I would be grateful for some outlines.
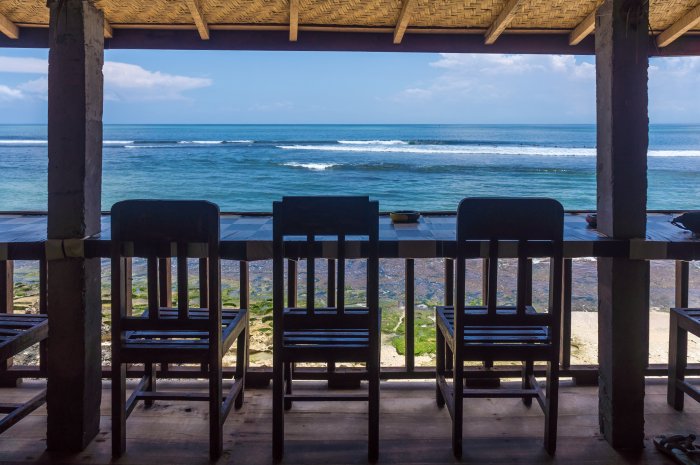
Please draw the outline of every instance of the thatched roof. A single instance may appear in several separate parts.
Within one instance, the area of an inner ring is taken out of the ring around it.
[[[108,37],[120,29],[190,29],[198,31],[202,39],[208,39],[211,30],[289,30],[289,40],[294,41],[305,31],[320,31],[393,33],[393,43],[400,43],[407,34],[458,34],[483,35],[486,43],[494,43],[504,34],[569,34],[569,41],[574,45],[593,32],[595,12],[601,0],[91,0],[104,13],[107,24],[104,34]],[[682,35],[700,33],[700,2],[696,0],[650,0],[650,27],[660,47],[666,46]],[[0,5],[0,31],[11,38],[26,28],[47,27],[49,15],[45,0],[1,0]]]

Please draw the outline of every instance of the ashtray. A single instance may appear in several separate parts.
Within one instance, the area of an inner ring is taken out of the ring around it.
[[[585,219],[590,228],[597,228],[597,214],[593,213],[586,215]]]
[[[393,223],[417,223],[420,217],[420,213],[416,211],[410,211],[407,210],[403,211],[396,211],[389,214],[391,219]]]

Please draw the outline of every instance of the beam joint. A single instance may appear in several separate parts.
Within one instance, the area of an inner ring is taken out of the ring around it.
[[[209,29],[208,24],[202,12],[201,5],[199,0],[186,0],[189,9],[197,29],[202,40],[209,40]]]
[[[289,0],[289,17],[290,15],[289,24],[289,42],[296,42],[298,38],[299,18],[299,0]]]
[[[578,44],[593,32],[595,28],[595,22],[598,5],[581,23],[580,22],[577,26],[569,35],[569,45],[573,46]]]
[[[661,33],[657,38],[657,46],[662,48],[667,46],[687,32],[700,24],[700,3],[698,5],[672,25]]]
[[[11,39],[19,39],[19,27],[5,16],[0,13],[0,33],[5,35]]]
[[[496,19],[486,32],[485,37],[485,44],[488,45],[495,43],[499,36],[502,34],[512,21],[515,16],[517,8],[520,4],[522,0],[508,0],[508,1]]]
[[[400,44],[402,40],[410,21],[412,13],[413,8],[415,4],[416,0],[404,0],[401,11],[398,18],[395,28],[393,38],[393,44]]]

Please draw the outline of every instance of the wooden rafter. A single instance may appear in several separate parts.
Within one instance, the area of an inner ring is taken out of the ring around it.
[[[0,33],[2,33],[8,37],[12,39],[19,39],[19,29],[17,25],[16,25],[6,17],[0,13]]]
[[[669,45],[681,36],[699,24],[700,24],[700,3],[698,5],[659,35],[657,39],[657,45],[660,47],[665,47]]]
[[[500,14],[487,31],[485,35],[485,44],[489,45],[494,43],[507,27],[510,23],[515,15],[517,8],[522,0],[509,0],[504,7]]]
[[[112,38],[113,36],[113,31],[112,27],[106,18],[103,21],[104,37],[107,38]]]
[[[580,23],[577,26],[569,35],[569,45],[577,45],[585,38],[593,32],[595,28],[595,22],[597,9],[597,5],[596,8]]]
[[[289,40],[292,42],[296,42],[298,37],[299,21],[299,7],[298,0],[289,0],[289,14],[290,18],[289,25]]]
[[[187,4],[192,16],[200,36],[201,40],[209,40],[209,30],[208,25],[204,16],[202,12],[201,7],[199,0],[186,0]]]
[[[394,44],[400,44],[402,40],[407,28],[410,21],[411,16],[411,12],[415,4],[416,0],[403,0],[403,4],[397,23],[395,27],[393,41]]]

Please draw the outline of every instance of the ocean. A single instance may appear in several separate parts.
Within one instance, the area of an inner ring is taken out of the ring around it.
[[[546,196],[556,198],[568,209],[595,209],[596,200],[594,125],[104,125],[102,207],[107,211],[115,201],[130,198],[182,198],[205,199],[218,203],[223,211],[271,211],[271,202],[285,195],[368,195],[380,202],[380,209],[453,210],[464,196]],[[652,125],[650,133],[648,209],[700,209],[700,125]],[[47,209],[47,131],[44,125],[0,125],[0,211]]]

